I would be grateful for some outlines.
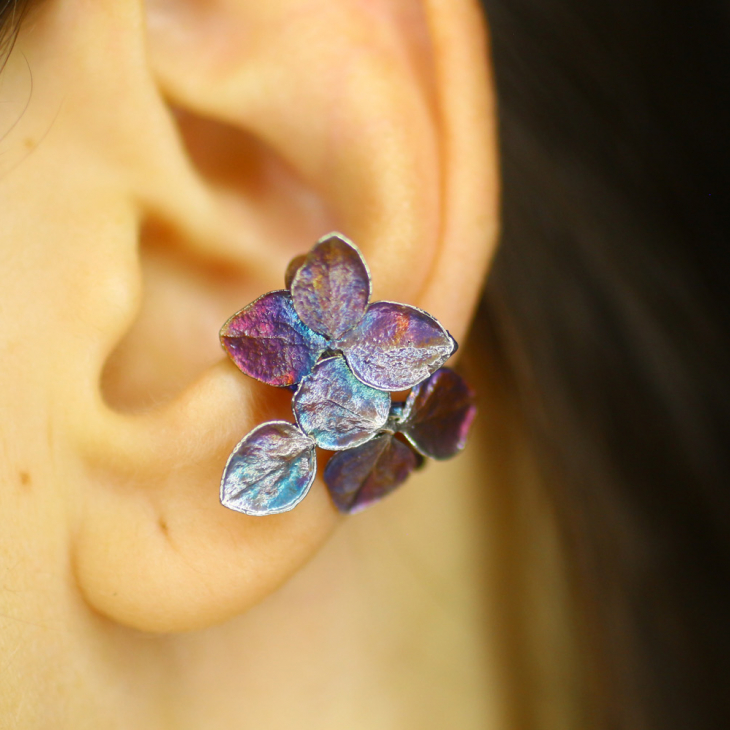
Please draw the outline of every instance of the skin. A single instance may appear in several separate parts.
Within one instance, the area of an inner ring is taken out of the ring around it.
[[[320,480],[296,511],[269,518],[248,518],[218,505],[220,471],[234,443],[264,418],[287,417],[288,397],[241,376],[220,351],[216,333],[229,315],[262,293],[280,287],[287,261],[329,230],[341,230],[360,245],[374,274],[374,298],[410,302],[436,315],[460,341],[465,338],[498,233],[493,99],[482,20],[475,3],[465,0],[217,0],[149,0],[47,0],[30,14],[2,76],[0,116],[1,319],[0,336],[0,448],[0,724],[6,728],[445,728],[507,727],[510,701],[488,580],[490,519],[483,515],[484,486],[491,478],[483,450],[473,448],[453,462],[432,465],[389,500],[352,520],[338,517]]]

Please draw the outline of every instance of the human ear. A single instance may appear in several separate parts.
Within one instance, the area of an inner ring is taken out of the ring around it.
[[[218,483],[229,450],[265,416],[281,408],[281,398],[243,377],[224,359],[199,368],[208,340],[191,336],[186,350],[170,331],[202,331],[195,311],[225,311],[220,321],[256,296],[278,286],[288,257],[305,250],[330,228],[338,228],[360,246],[373,273],[374,299],[393,299],[420,306],[439,318],[458,339],[465,335],[494,244],[497,222],[492,100],[482,22],[476,4],[465,0],[387,2],[275,0],[151,0],[146,7],[115,1],[49,3],[22,44],[29,58],[38,59],[36,75],[52,72],[48,48],[63,58],[64,72],[75,89],[55,130],[54,145],[67,135],[87,151],[111,191],[108,203],[120,217],[109,241],[96,241],[96,277],[88,280],[83,308],[74,314],[82,351],[68,351],[77,391],[58,393],[66,442],[77,457],[66,472],[71,563],[76,583],[90,607],[116,621],[146,631],[181,631],[220,622],[262,599],[310,558],[338,522],[321,482],[293,512],[261,518],[232,513],[218,504]],[[180,389],[146,401],[139,393],[179,374]],[[149,250],[138,244],[140,228],[150,241]],[[242,299],[232,304],[232,282]]]

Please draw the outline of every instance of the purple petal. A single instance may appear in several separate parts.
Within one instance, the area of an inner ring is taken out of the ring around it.
[[[315,440],[320,448],[336,451],[353,447],[370,440],[386,423],[390,408],[390,394],[368,387],[354,377],[341,355],[322,360],[315,367],[311,374],[304,378],[293,398],[293,410],[300,428]]]
[[[372,304],[360,324],[335,345],[342,350],[354,374],[365,383],[375,388],[392,391],[405,390],[424,380],[447,360],[456,349],[456,342],[436,319],[418,308],[408,305],[383,301]]]
[[[475,393],[462,377],[449,368],[442,368],[412,390],[406,402],[404,420],[399,430],[403,433],[412,445],[423,455],[436,459],[446,459],[453,456],[464,447],[469,430],[476,413]]]
[[[331,339],[337,339],[360,322],[366,310],[370,295],[370,276],[362,255],[354,245],[339,235],[332,235],[319,241],[307,255],[305,263],[298,268],[291,284],[291,291],[296,311],[304,322],[313,330]]]
[[[246,374],[270,385],[284,387],[296,384],[311,370],[324,350],[327,344],[324,338],[310,330],[298,317],[294,308],[291,296],[288,291],[280,290],[267,293],[231,317],[222,328],[220,335],[222,345],[236,365]]]
[[[381,434],[359,447],[335,454],[330,460],[325,468],[324,479],[336,506],[341,512],[354,513],[381,499],[400,485],[417,465],[417,455],[406,445],[389,434]]]
[[[314,442],[292,424],[280,420],[262,424],[252,431],[236,446],[226,465],[221,484],[220,499],[222,504],[230,509],[250,515],[272,515],[291,510],[305,497],[314,479],[316,471],[316,455]]]

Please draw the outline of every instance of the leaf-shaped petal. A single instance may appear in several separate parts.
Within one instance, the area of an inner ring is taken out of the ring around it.
[[[419,452],[425,456],[437,459],[446,459],[453,456],[464,447],[469,429],[476,413],[475,393],[462,377],[449,368],[442,368],[412,390],[406,402],[403,420],[399,429]]]
[[[370,295],[370,275],[364,260],[356,246],[338,234],[334,234],[320,240],[308,254],[305,261],[297,270],[291,284],[291,291],[296,311],[304,322],[313,330],[331,339],[337,339],[360,322],[366,310]]]
[[[336,506],[341,512],[350,513],[356,512],[381,499],[400,485],[417,466],[417,456],[407,445],[396,439],[390,434],[384,433],[358,447],[337,453],[329,461],[324,472],[324,479]]]
[[[268,515],[281,513],[292,509],[305,497],[314,479],[316,471],[316,455],[314,442],[292,424],[282,421],[274,421],[262,424],[248,434],[236,447],[228,459],[221,483],[220,499],[222,504],[230,509],[250,515]]]
[[[220,335],[222,345],[236,365],[246,374],[270,385],[285,387],[297,384],[311,370],[326,347],[326,340],[306,326],[299,318],[294,308],[291,296],[288,291],[280,290],[267,293],[231,317],[222,328]]]
[[[321,360],[315,367],[310,375],[304,378],[293,398],[293,410],[300,428],[315,440],[320,448],[335,451],[351,448],[371,439],[386,423],[390,408],[390,395],[365,385],[353,376],[341,355]]]
[[[456,349],[456,342],[436,319],[427,313],[410,305],[381,301],[371,305],[360,324],[344,336],[335,346],[343,351],[354,374],[365,383],[375,388],[392,391],[405,390],[424,380],[447,360]]]

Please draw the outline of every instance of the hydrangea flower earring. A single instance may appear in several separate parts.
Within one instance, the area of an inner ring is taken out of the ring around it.
[[[370,303],[371,285],[369,269],[357,247],[340,234],[330,234],[319,241],[307,255],[295,258],[288,267],[285,278],[287,289],[269,292],[232,316],[219,333],[223,347],[241,371],[267,384],[294,389],[293,410],[296,424],[277,420],[258,426],[237,445],[226,464],[221,484],[221,502],[226,507],[250,515],[278,514],[293,509],[306,495],[316,475],[316,447],[337,452],[325,467],[324,480],[339,511],[353,513],[388,494],[427,458],[448,459],[462,449],[475,412],[474,393],[457,373],[441,366],[456,351],[457,343],[435,318],[414,306],[386,301]],[[392,401],[390,392],[412,389],[405,402]]]

